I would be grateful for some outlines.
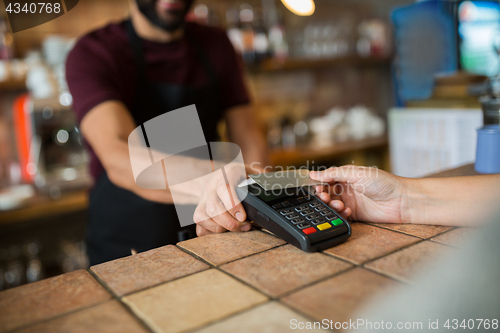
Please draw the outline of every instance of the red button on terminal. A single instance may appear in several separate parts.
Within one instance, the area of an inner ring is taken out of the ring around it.
[[[310,227],[310,228],[305,229],[302,231],[306,234],[311,234],[317,231],[316,230],[314,227]]]

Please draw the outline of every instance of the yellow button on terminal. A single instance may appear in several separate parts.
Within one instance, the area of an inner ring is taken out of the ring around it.
[[[327,223],[323,223],[323,224],[317,226],[317,227],[319,230],[323,230],[327,229],[331,227],[331,224]]]

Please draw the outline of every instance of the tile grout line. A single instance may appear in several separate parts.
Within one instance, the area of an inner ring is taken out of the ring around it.
[[[214,266],[213,268],[225,275],[229,276],[229,277],[234,279],[240,283],[250,288],[260,294],[265,296],[269,299],[264,302],[259,303],[249,307],[233,313],[229,315],[210,322],[202,326],[194,328],[190,330],[184,332],[194,332],[202,328],[207,327],[216,323],[221,322],[237,315],[251,310],[257,307],[268,303],[274,299],[258,289],[242,280],[237,277],[230,274],[222,270],[221,270],[219,266]]]
[[[369,271],[382,276],[388,278],[392,280],[400,283],[407,286],[411,286],[412,284],[413,283],[409,280],[408,280],[391,275],[385,272],[381,271],[372,268],[366,267],[362,267],[365,269]]]
[[[217,266],[213,266],[213,268],[232,278],[262,295],[268,297],[268,301],[237,312],[225,317],[221,318],[210,323],[205,326],[213,325],[218,322],[221,322],[228,319],[262,305],[271,302],[278,302],[281,304],[283,304],[280,299],[300,290],[321,282],[330,278],[340,275],[349,271],[357,267],[351,263],[344,260],[339,260],[347,263],[353,266],[322,278],[320,279],[299,287],[277,296],[270,295],[265,292],[260,290],[256,287],[250,284],[238,277],[233,275],[232,274],[221,269],[221,266],[233,262],[272,250],[289,244],[290,243],[285,243],[250,255],[221,264]],[[293,311],[309,319],[313,319],[306,314],[301,312],[300,310],[294,309]],[[186,331],[189,332],[195,332],[201,328],[201,327]],[[188,249],[185,253],[192,254]],[[317,252],[323,255],[326,255],[321,252]],[[292,309],[288,305],[287,308]],[[199,256],[193,255],[197,258]]]
[[[32,323],[21,326],[7,331],[5,333],[15,332],[24,329],[37,325],[57,319],[82,311],[111,301],[115,298],[113,294],[114,293],[110,293],[112,297],[111,299],[101,301],[94,304],[89,305],[67,312],[63,313],[50,317],[38,320]],[[100,282],[96,281],[98,285],[102,286]],[[88,272],[90,270],[88,269],[83,269]],[[93,277],[94,276],[90,273],[91,277]],[[107,291],[105,287],[104,289]]]
[[[312,322],[318,322],[318,320],[316,318],[312,317],[309,315],[304,313],[300,310],[293,307],[286,303],[285,303],[280,299],[276,301],[281,305],[292,311],[301,315]],[[339,332],[334,330],[329,329],[322,329],[325,330],[327,332]]]
[[[182,332],[185,333],[193,333],[200,330],[224,321],[243,313],[250,311],[260,306],[262,306],[272,301],[273,300],[268,300],[268,301],[261,303],[256,304],[244,309],[240,310],[225,317],[220,318],[210,322],[201,326],[195,327],[195,328],[184,331]]]
[[[409,236],[421,239],[421,240],[425,240],[426,238],[408,233],[403,232],[399,230],[390,229],[390,228],[378,225],[372,222],[355,222],[357,223],[361,223],[370,226],[385,230],[386,230]],[[392,223],[395,224],[400,224],[398,223]]]
[[[134,311],[125,303],[122,301],[122,297],[118,296],[108,285],[105,281],[100,278],[96,273],[92,271],[90,267],[87,270],[92,277],[107,291],[112,295],[114,300],[118,301],[119,304],[142,326],[148,331],[150,332],[154,332],[140,317],[136,315]]]
[[[347,268],[347,269],[328,276],[315,281],[278,296],[273,296],[269,295],[237,277],[232,275],[231,274],[220,269],[220,267],[214,267],[218,270],[232,278],[256,291],[261,294],[269,298],[266,302],[257,304],[245,310],[239,311],[228,316],[219,319],[210,323],[206,326],[219,322],[226,320],[237,315],[245,312],[255,308],[262,305],[272,302],[277,302],[281,304],[285,304],[281,302],[281,298],[285,297],[292,293],[307,287],[342,274],[354,269],[354,267]],[[293,308],[293,311],[298,313],[309,319],[314,319],[308,315],[303,313],[299,310]],[[187,332],[196,332],[194,330]],[[292,309],[288,305],[287,308]],[[200,330],[200,327],[196,328]]]
[[[277,245],[270,248],[247,255],[244,256],[239,258],[233,259],[229,261],[218,264],[213,264],[209,262],[205,259],[199,256],[190,250],[178,246],[181,250],[190,255],[208,264],[212,267],[218,267],[246,258],[278,248],[289,244],[290,243],[286,243],[278,245]]]
[[[232,278],[248,287],[257,292],[267,297],[272,300],[274,298],[261,291],[255,287],[246,282],[242,280],[238,277],[234,276],[229,273],[224,271],[219,267],[215,267],[215,269],[224,274]]]
[[[381,255],[377,257],[370,259],[361,263],[355,263],[343,258],[337,256],[337,255],[329,253],[323,252],[326,255],[339,259],[356,266],[359,267],[364,267],[365,263],[369,263],[377,260],[408,248],[418,244],[422,242],[427,241],[426,239],[421,239],[419,238],[416,242],[406,245],[402,247]]]
[[[395,276],[390,275],[390,274],[373,268],[367,267],[365,265],[373,262],[393,254],[399,252],[400,252],[411,247],[424,242],[429,242],[445,246],[450,248],[459,249],[450,245],[444,244],[437,242],[433,241],[429,238],[430,239],[424,239],[415,243],[408,245],[394,251],[373,259],[371,259],[359,265],[359,266],[363,268],[392,279],[405,284],[410,285],[412,284],[411,280],[408,280],[404,278],[400,278]],[[445,233],[450,231],[452,230],[447,230],[449,231],[442,232]]]
[[[377,225],[372,222],[354,222],[357,223],[363,223],[363,224],[383,229],[387,230],[414,237],[419,238],[424,240],[428,240],[432,238],[451,231],[456,229],[459,227],[448,226],[441,226],[443,227],[450,227],[451,229],[440,232],[434,235],[427,238],[408,233],[398,230],[388,228],[388,227]],[[422,224],[420,225],[427,226],[440,226],[442,225],[430,225]],[[401,223],[385,223],[388,224],[401,225]],[[413,225],[418,225],[416,224],[410,224]]]
[[[335,273],[324,277],[320,279],[313,281],[307,284],[303,285],[291,290],[284,293],[276,297],[277,300],[287,297],[294,293],[298,292],[302,290],[317,284],[325,281],[329,279],[334,278],[343,274],[347,273],[352,270],[356,269],[359,266],[353,266],[341,271]]]
[[[186,254],[191,255],[196,259],[198,259],[209,266],[209,268],[205,269],[178,277],[167,281],[162,282],[146,287],[130,292],[120,296],[120,295],[115,294],[113,290],[107,285],[105,281],[100,278],[96,273],[92,271],[91,275],[109,292],[112,294],[113,298],[121,301],[122,298],[130,296],[137,293],[141,292],[158,287],[162,285],[166,284],[197,274],[213,268],[218,269],[219,266],[215,266],[202,258],[195,255],[190,252],[180,248],[179,249],[183,250]],[[259,253],[265,252],[271,250],[270,248]],[[279,245],[278,247],[283,245]],[[273,249],[277,247],[271,248]],[[248,257],[252,255],[246,256]]]
[[[104,280],[102,280],[90,267],[86,269],[89,274],[98,282],[100,286],[104,288],[108,293],[110,293],[113,299],[119,299],[119,297],[107,284]]]
[[[283,247],[287,245],[289,245],[289,243],[285,243],[261,251],[253,253],[254,254],[247,255],[240,258],[229,261],[216,266],[217,267],[235,262],[240,260],[243,259],[251,257],[255,255],[261,254],[269,251],[274,250],[278,248]]]
[[[404,250],[416,245],[424,242],[428,240],[425,239],[419,239],[417,242],[409,244],[390,252],[384,254],[378,257],[371,259],[367,260],[360,264],[357,265],[363,267],[367,264],[383,258]]]
[[[350,271],[356,268],[356,266],[354,266],[333,274],[299,287],[277,296],[272,296],[262,291],[242,280],[238,277],[231,275],[231,274],[220,269],[220,267],[214,267],[217,269],[228,275],[243,284],[246,285],[269,298],[268,302],[257,305],[251,308],[264,304],[271,302],[277,302],[287,305],[281,301],[281,299],[301,290],[334,277],[341,275]],[[292,308],[288,306],[286,307],[301,315],[308,319],[315,321],[315,319],[304,313],[300,310]],[[222,321],[234,316],[245,311],[242,311],[220,319],[214,322]]]
[[[158,287],[168,283],[176,281],[193,275],[201,273],[211,268],[206,268],[208,269],[203,269],[199,271],[187,274],[170,280],[161,282],[153,285],[136,290],[125,294],[121,296],[117,296],[120,300],[123,298],[128,297],[137,293],[141,292]]]
[[[178,243],[174,245],[174,246],[183,252],[208,265],[212,268],[216,266],[214,265],[203,258],[197,255],[189,250],[182,247],[178,245]]]
[[[438,241],[430,239],[429,240],[429,241],[440,245],[445,245],[445,246],[460,250],[463,248],[453,245]]]
[[[81,311],[86,310],[113,300],[114,299],[109,299],[107,300],[101,301],[97,303],[86,306],[67,312],[60,314],[47,318],[38,320],[30,324],[27,324],[10,330],[3,332],[6,333],[12,333],[31,327],[48,322],[67,316]]]

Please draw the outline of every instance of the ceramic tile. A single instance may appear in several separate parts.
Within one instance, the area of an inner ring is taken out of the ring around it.
[[[324,252],[352,262],[356,264],[361,264],[369,260],[374,259],[392,252],[403,247],[407,246],[420,240],[418,238],[362,223],[351,223],[352,235],[346,242],[326,250]]]
[[[272,248],[285,243],[283,240],[257,230],[248,232],[228,232],[220,234],[214,234],[202,237],[199,237],[178,243],[178,245],[204,259],[214,265],[218,265],[259,252]]]
[[[423,269],[424,265],[429,263],[448,252],[452,251],[453,248],[440,244],[428,241],[424,241],[392,254],[369,263],[364,266],[381,273],[403,281],[410,281],[415,274]]]
[[[105,263],[91,267],[91,268],[116,294],[120,296],[146,288],[209,268],[210,266],[198,260],[174,246],[170,245]]]
[[[458,228],[442,234],[431,239],[434,241],[453,246],[457,247],[461,247],[469,241],[479,230],[478,228],[469,228],[461,227],[463,228]]]
[[[285,246],[274,249],[232,262],[220,267],[225,271],[235,276],[265,293],[274,297],[341,271],[352,267],[352,265],[320,253],[306,253],[290,245]]]
[[[336,322],[343,322],[351,319],[356,320],[355,316],[357,311],[364,305],[370,297],[399,285],[399,283],[391,279],[370,271],[361,268],[357,268],[321,282],[301,290],[280,300],[297,310],[319,321],[326,319]]]
[[[281,304],[276,302],[270,302],[211,325],[195,333],[232,333],[236,332],[241,333],[266,333],[287,332],[295,330],[299,330],[299,323],[307,324],[310,320]],[[308,329],[307,332],[327,332],[326,330],[320,329],[319,324],[316,329]]]
[[[150,332],[146,328],[117,301],[112,301],[101,304],[61,317],[18,331],[18,333],[103,333],[133,333]]]
[[[437,235],[451,229],[453,227],[434,225],[430,225],[408,224],[402,224],[390,223],[386,224],[382,223],[373,223],[375,225],[392,230],[398,231],[403,233],[422,238],[427,239]]]
[[[47,279],[38,282],[7,290],[0,293],[0,332],[11,330],[20,327],[85,307],[97,304],[111,298],[111,295],[85,270],[79,270],[73,272]]]
[[[156,332],[179,332],[196,328],[264,302],[269,298],[229,276],[215,269],[210,269],[149,289],[122,298],[132,309],[140,317]]]

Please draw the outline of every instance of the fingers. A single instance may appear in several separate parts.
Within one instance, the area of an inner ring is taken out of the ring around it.
[[[196,227],[196,233],[198,237],[199,237],[211,234],[213,233],[202,226],[198,224]]]
[[[246,222],[240,222],[237,220],[229,213],[221,202],[212,198],[203,203],[197,207],[193,218],[197,224],[212,232],[218,233],[228,231],[248,231],[251,227],[250,223]]]
[[[345,207],[344,203],[338,200],[332,200],[329,204],[329,206],[337,212],[342,218],[347,219],[352,213],[352,212],[351,208],[347,207]]]
[[[330,196],[329,194],[325,192],[322,192],[318,194],[317,197],[325,203],[329,203],[330,201]]]
[[[352,215],[352,211],[351,208],[347,207],[343,210],[344,211],[339,212],[340,216],[345,219],[347,219]]]
[[[345,206],[343,202],[339,200],[333,200],[329,202],[329,206],[335,210],[335,211],[340,212],[344,210]]]
[[[243,207],[238,198],[234,189],[234,187],[226,184],[221,184],[217,186],[217,193],[225,208],[237,221],[242,222],[246,221],[247,217],[246,212]]]
[[[226,229],[211,219],[208,219],[197,223],[197,228],[199,226],[208,231],[211,233],[222,233],[227,231],[227,229]]]
[[[327,192],[324,185],[317,185],[313,186],[313,187],[317,194],[318,193]]]
[[[249,231],[251,227],[251,223],[243,223],[236,220],[228,211],[224,213],[216,216],[211,219],[217,224],[230,231],[236,231],[234,232],[245,231]]]

